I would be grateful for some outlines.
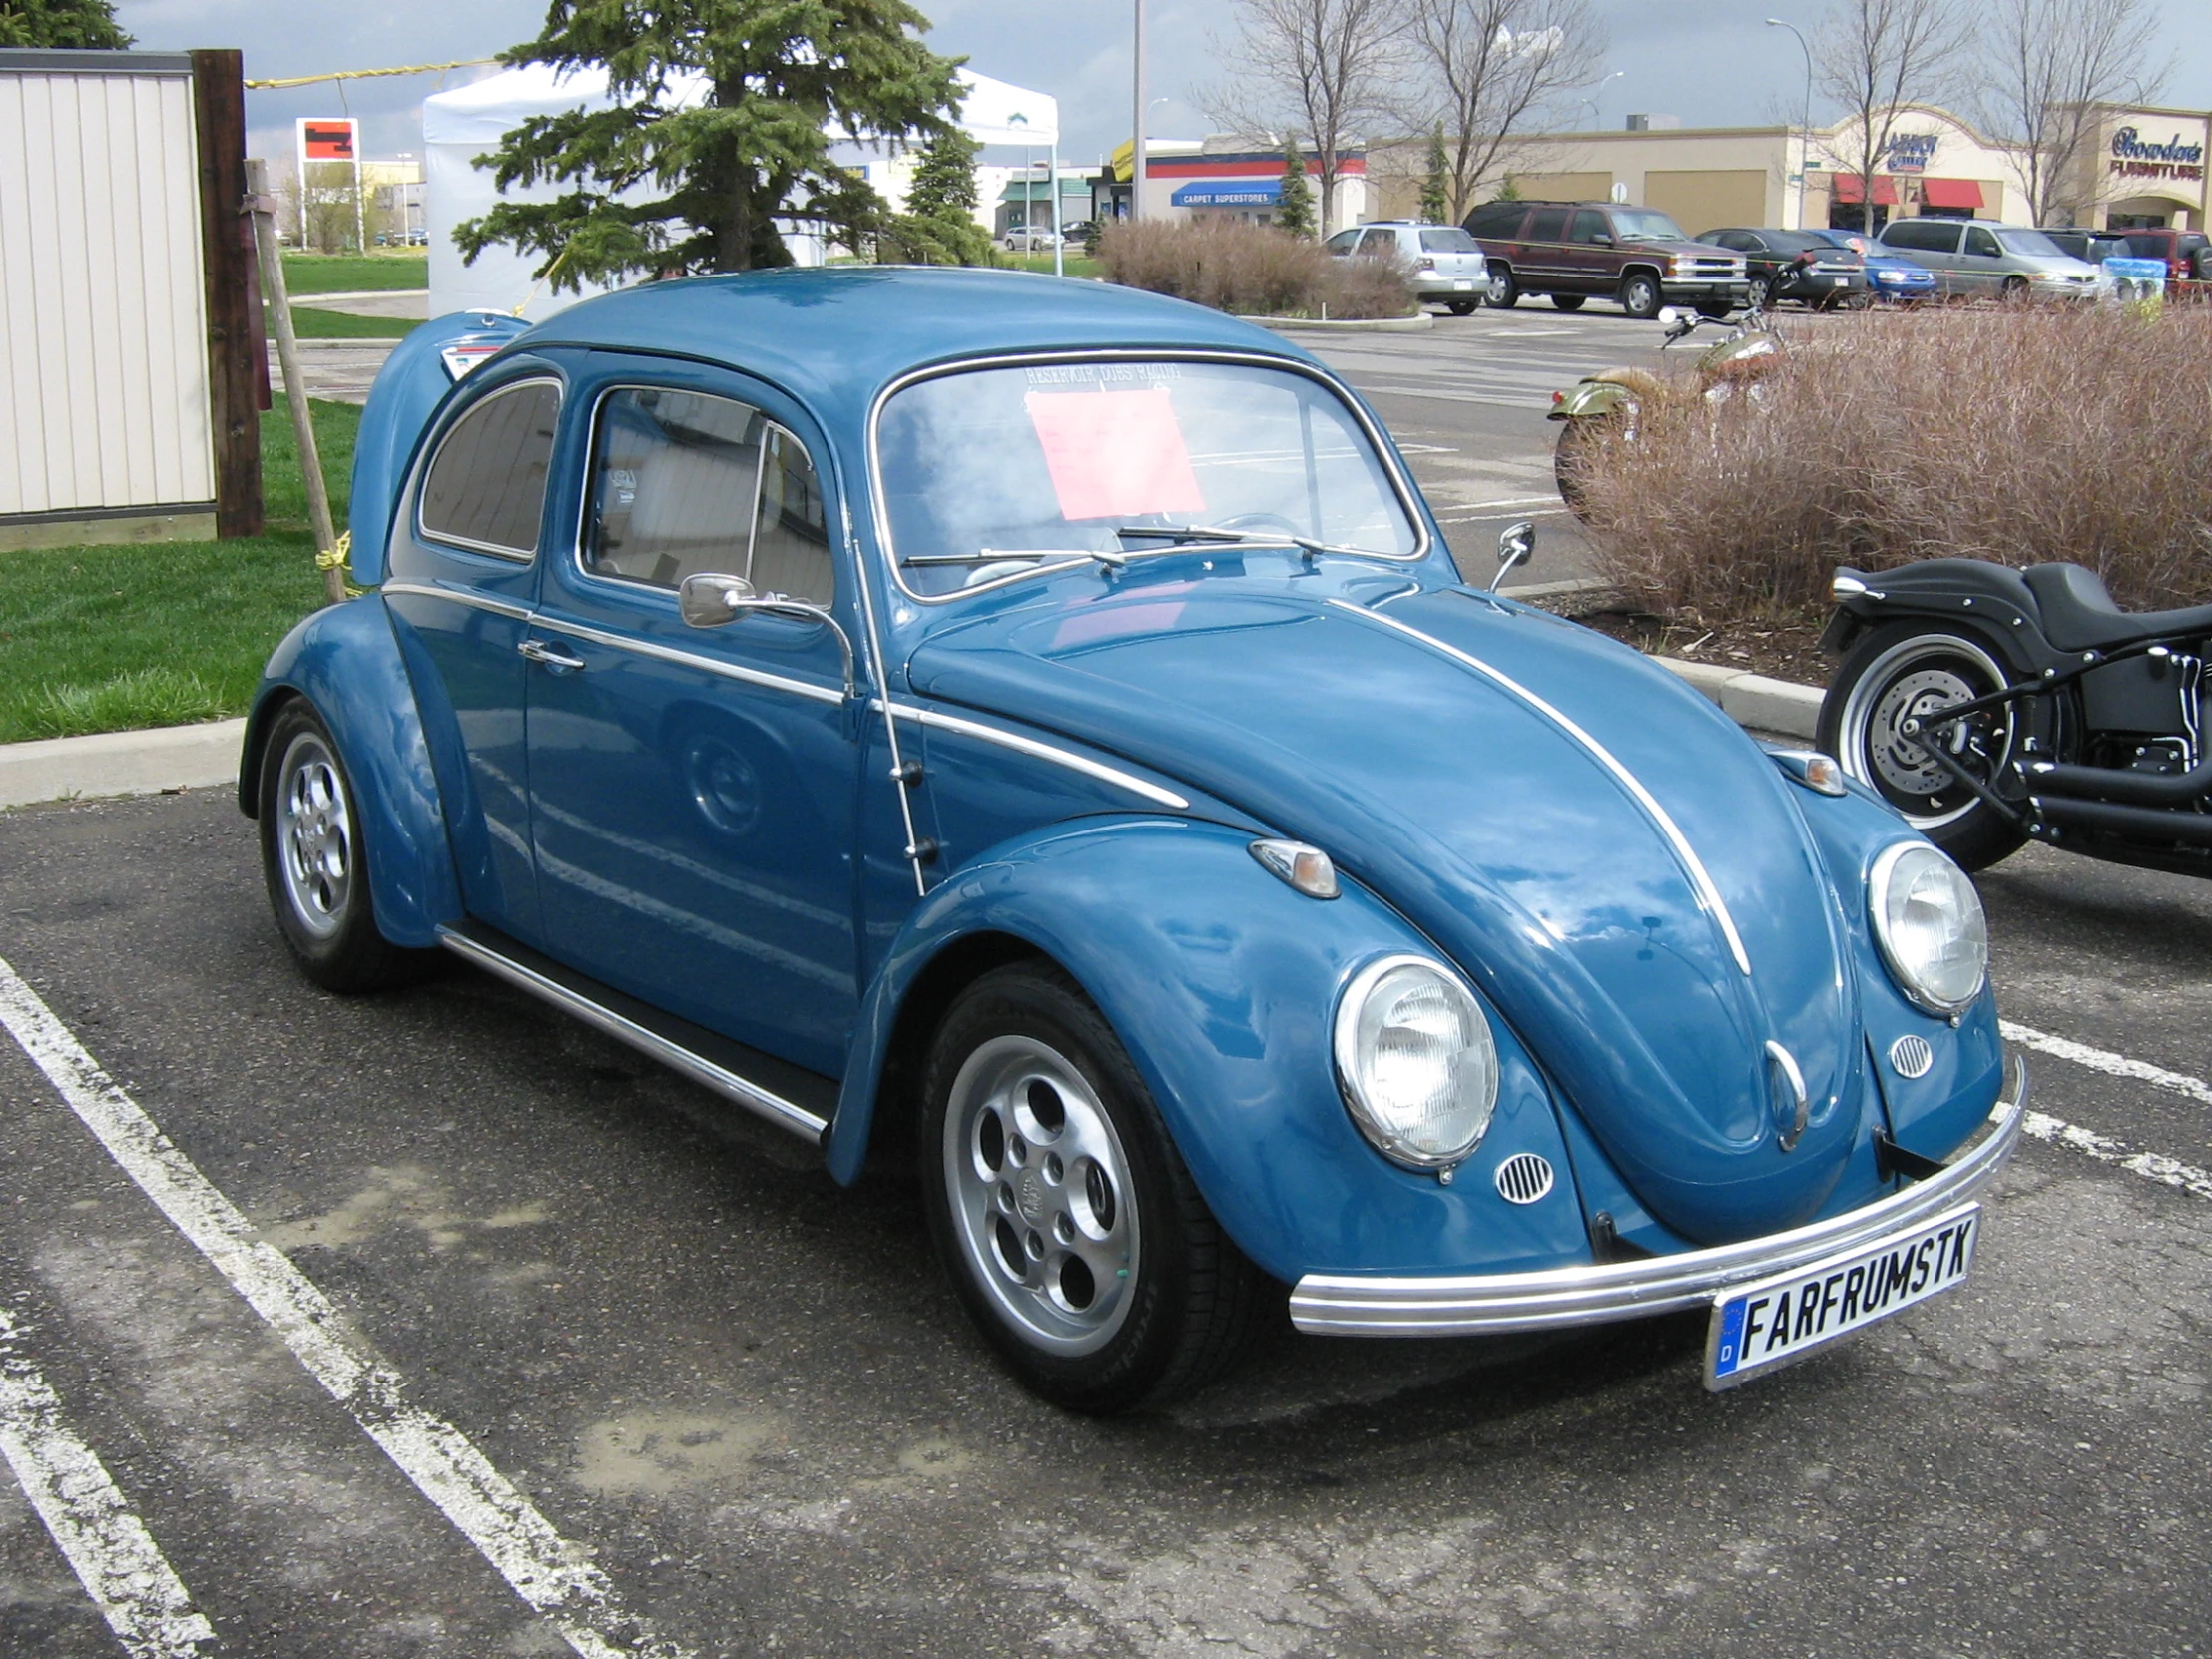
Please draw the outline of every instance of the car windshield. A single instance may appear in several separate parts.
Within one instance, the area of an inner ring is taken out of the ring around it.
[[[1457,228],[1423,229],[1420,233],[1420,245],[1424,252],[1480,253],[1479,246],[1465,230]]]
[[[1995,233],[2001,245],[2010,254],[2033,257],[2066,257],[2065,252],[2047,236],[2036,230],[2008,230]]]
[[[1611,213],[1616,235],[1625,240],[1654,241],[1686,241],[1690,240],[1668,215],[1656,210],[1628,208],[1614,208]]]
[[[1074,361],[958,371],[912,383],[886,401],[876,426],[876,455],[891,547],[908,590],[929,598],[1059,560],[1120,556],[1174,545],[1175,538],[1145,531],[1210,530],[1257,541],[1281,535],[1398,559],[1413,556],[1422,539],[1371,438],[1346,404],[1323,383],[1298,372],[1254,365],[1199,361]]]

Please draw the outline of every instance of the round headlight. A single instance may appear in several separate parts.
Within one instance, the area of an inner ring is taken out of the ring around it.
[[[1961,1010],[1979,994],[1986,975],[1987,947],[1983,910],[1970,880],[1948,857],[1928,842],[1910,841],[1892,845],[1876,858],[1870,877],[1870,911],[1877,940],[1892,975],[1909,1000],[1930,1013],[1946,1016]]]
[[[1457,977],[1428,959],[1400,954],[1372,963],[1354,978],[1338,1006],[1333,1043],[1342,1089],[1354,1119],[1376,1148],[1394,1161],[1422,1169],[1454,1164],[1466,1156],[1485,1132],[1493,1114],[1498,1084],[1497,1054],[1488,1021],[1472,994]]]

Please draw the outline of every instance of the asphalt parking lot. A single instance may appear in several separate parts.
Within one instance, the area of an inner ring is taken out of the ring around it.
[[[2206,1651],[2206,1309],[2212,1286],[2209,887],[2028,851],[1985,877],[2003,1008],[2032,1050],[2038,1129],[2000,1183],[1969,1284],[1791,1371],[1721,1397],[1700,1388],[1701,1321],[1671,1320],[1568,1342],[1366,1344],[1275,1336],[1247,1371],[1165,1415],[1101,1424],[1041,1406],[998,1372],[931,1266],[911,1188],[890,1178],[839,1191],[797,1148],[652,1065],[467,968],[372,1000],[330,998],[295,975],[266,915],[251,826],[219,791],[0,816],[0,1003],[19,1042],[0,1044],[0,1421],[112,1601],[155,1631],[141,1653],[478,1655],[564,1652],[878,1654],[2190,1654]],[[18,1484],[0,1482],[0,1651],[61,1658],[117,1652],[116,1638]]]

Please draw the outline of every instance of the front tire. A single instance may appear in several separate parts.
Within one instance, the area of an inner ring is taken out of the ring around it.
[[[1028,1387],[1066,1409],[1105,1415],[1163,1402],[1203,1384],[1232,1363],[1249,1339],[1265,1280],[1218,1227],[1172,1143],[1147,1090],[1113,1031],[1072,980],[1047,963],[1026,962],[995,969],[960,993],[943,1020],[926,1071],[919,1147],[925,1206],[938,1254],[976,1327]]]
[[[1656,277],[1647,273],[1636,272],[1624,278],[1619,289],[1619,303],[1630,317],[1640,320],[1655,319],[1662,306],[1662,290]]]
[[[1770,308],[1774,298],[1773,284],[1769,278],[1762,276],[1753,276],[1749,281],[1747,291],[1747,303],[1751,309],[1763,312]]]
[[[1920,741],[1901,732],[1901,722],[1983,696],[2014,679],[1980,637],[1932,622],[1902,621],[1870,632],[1848,654],[1823,701],[1817,728],[1818,747],[1836,756],[1848,774],[1871,788],[1965,870],[1974,871],[1997,862],[2024,843],[2026,836],[1932,759]],[[1999,705],[1948,729],[1948,752],[1978,781],[1993,788],[2001,781],[2019,736],[2015,710]]]
[[[294,699],[275,716],[266,745],[259,788],[259,823],[266,885],[278,928],[306,977],[329,991],[349,993],[380,989],[419,977],[438,952],[404,949],[385,940],[376,925],[356,795],[335,743],[324,723],[304,699]]]

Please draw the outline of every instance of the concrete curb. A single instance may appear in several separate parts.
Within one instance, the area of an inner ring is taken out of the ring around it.
[[[0,745],[0,810],[62,800],[137,796],[235,785],[246,722],[235,719],[189,726]],[[1747,728],[1809,741],[1814,737],[1822,690],[1727,668],[1666,657],[1654,657]],[[1577,584],[1560,583],[1508,593],[1517,598],[1552,588],[1577,589]]]
[[[236,784],[246,725],[242,718],[204,724],[0,745],[0,810],[50,801],[156,794]]]
[[[1424,311],[1416,315],[1396,318],[1334,320],[1283,318],[1248,316],[1241,319],[1272,330],[1282,332],[1307,330],[1324,331],[1418,331],[1434,328],[1434,316]]]
[[[1823,694],[1822,689],[1773,679],[1745,671],[1660,656],[1653,658],[1704,694],[1745,727],[1809,741],[1814,738]]]

